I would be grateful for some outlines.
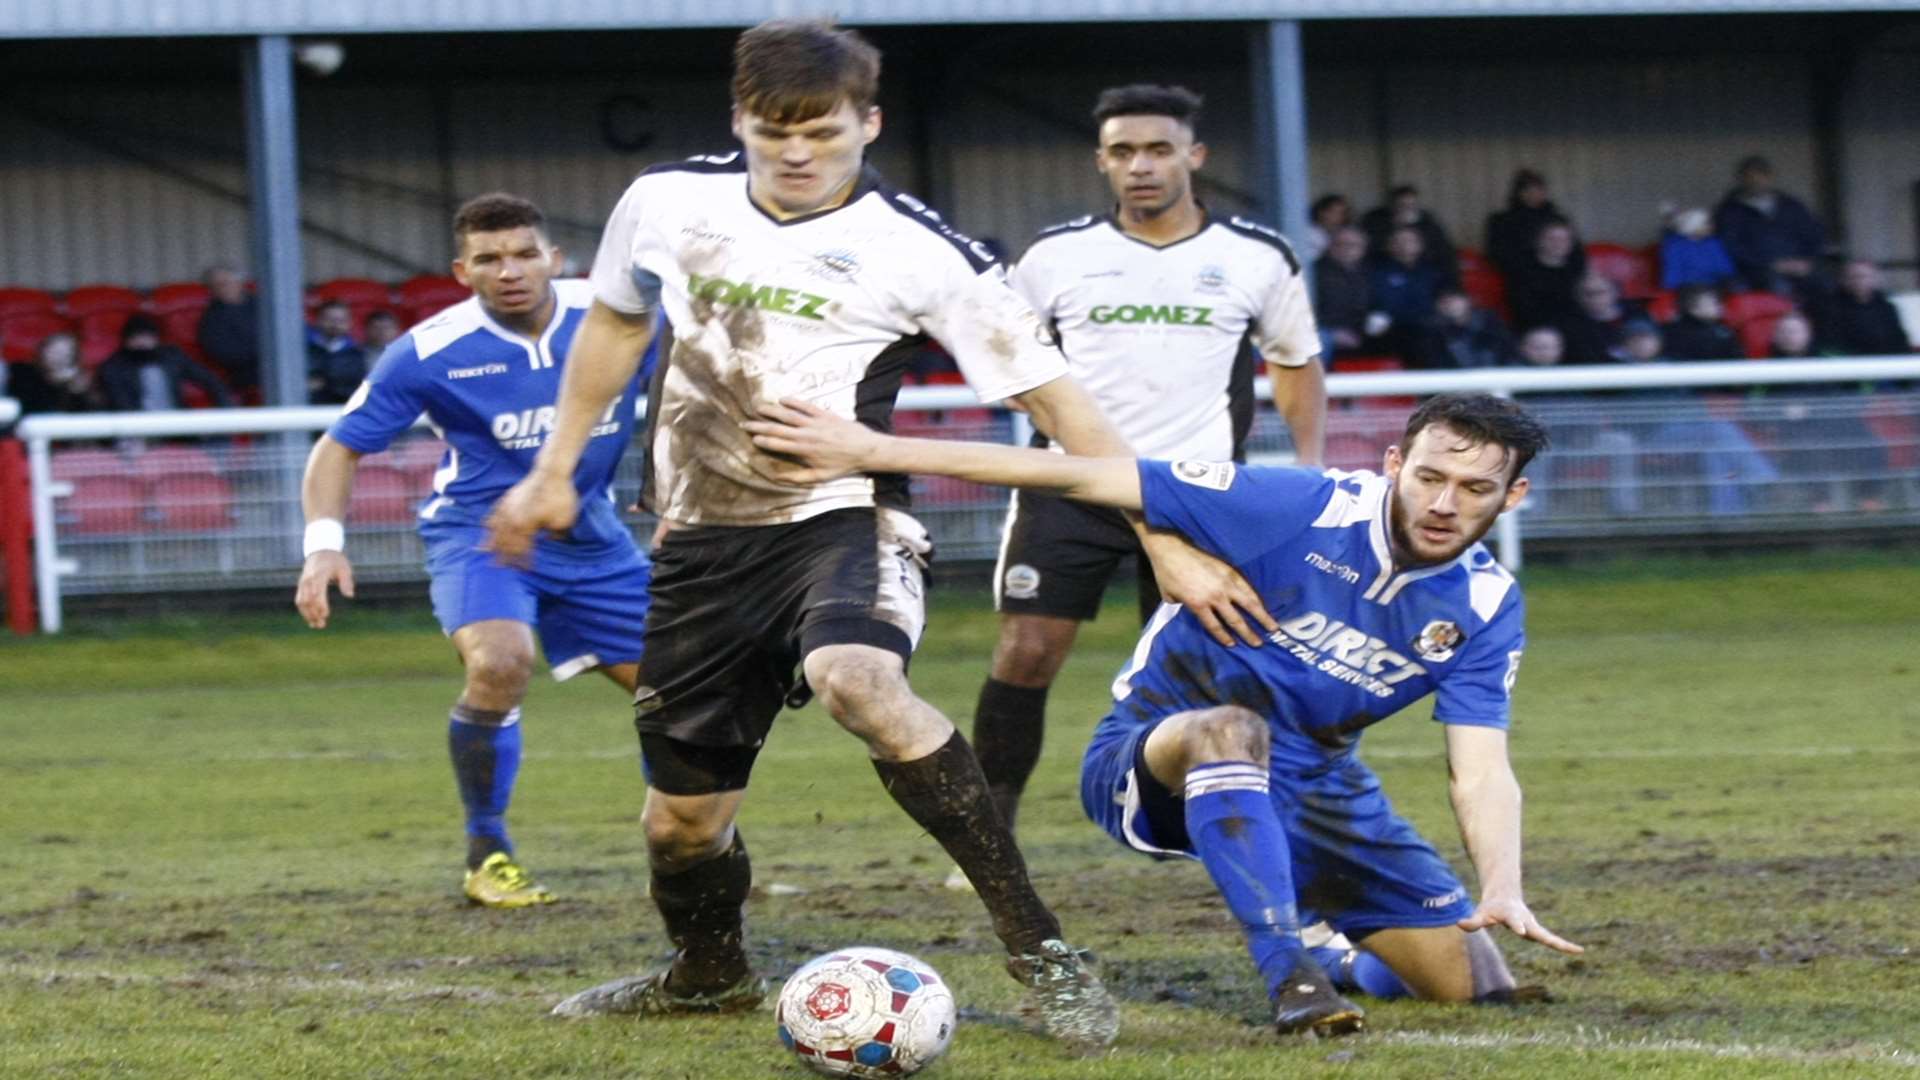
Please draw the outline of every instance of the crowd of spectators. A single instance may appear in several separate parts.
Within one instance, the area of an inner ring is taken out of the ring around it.
[[[1729,321],[1722,297],[1759,292],[1779,297],[1814,328],[1813,355],[1884,355],[1912,351],[1896,310],[1882,290],[1879,269],[1869,260],[1835,262],[1820,222],[1800,199],[1775,187],[1772,165],[1757,155],[1737,164],[1734,184],[1715,208],[1662,206],[1657,272],[1633,295],[1622,295],[1628,282],[1590,260],[1573,212],[1555,201],[1545,175],[1526,167],[1513,174],[1506,205],[1487,216],[1482,250],[1460,249],[1411,184],[1395,185],[1382,203],[1357,217],[1347,196],[1331,192],[1315,201],[1304,249],[1312,260],[1316,310],[1328,358],[1392,356],[1409,369],[1466,368],[1529,363],[1523,347],[1531,331],[1548,326],[1561,341],[1559,364],[1629,363],[1624,330],[1635,319],[1660,323],[1664,358],[1679,361],[1751,357],[1766,335],[1744,338]],[[1768,307],[1768,325],[1783,312]]]
[[[145,300],[125,289],[107,308],[61,311],[51,295],[34,290],[0,289],[0,325],[6,325],[7,364],[0,365],[0,393],[18,400],[21,414],[156,410],[252,404],[262,401],[259,308],[246,279],[230,266],[208,268],[199,284],[164,285]],[[310,302],[310,322],[306,329],[306,401],[310,404],[340,404],[348,400],[374,362],[404,330],[401,312],[377,305],[324,299]],[[421,278],[420,304],[407,314],[420,319],[465,294],[451,279]],[[32,336],[12,333],[12,320]]]

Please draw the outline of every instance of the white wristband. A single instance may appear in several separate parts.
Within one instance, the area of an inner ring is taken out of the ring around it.
[[[306,525],[304,536],[303,557],[309,557],[317,552],[325,551],[344,552],[344,527],[340,520],[329,518],[323,518],[311,522]]]

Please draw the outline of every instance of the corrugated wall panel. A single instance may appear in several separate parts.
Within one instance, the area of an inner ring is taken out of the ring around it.
[[[1913,260],[1920,257],[1916,244],[1915,184],[1920,182],[1920,138],[1916,138],[1914,88],[1920,85],[1920,55],[1900,53],[1868,56],[1859,66],[1844,114],[1846,135],[1842,174],[1847,196],[1849,243],[1858,254],[1878,260]],[[1903,273],[1900,283],[1911,286],[1915,278]]]
[[[1521,165],[1536,167],[1548,176],[1556,199],[1589,238],[1643,245],[1658,240],[1658,205],[1667,198],[1685,205],[1712,205],[1728,189],[1734,164],[1746,154],[1763,153],[1773,158],[1781,186],[1809,198],[1814,159],[1809,77],[1804,63],[1776,56],[1579,64],[1478,66],[1432,65],[1394,73],[1387,83],[1390,95],[1389,182],[1415,182],[1459,243],[1480,246],[1486,213],[1503,203],[1510,174]],[[1361,192],[1363,206],[1377,202],[1378,192]]]

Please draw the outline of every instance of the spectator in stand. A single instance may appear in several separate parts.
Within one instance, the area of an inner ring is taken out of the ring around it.
[[[1661,281],[1663,289],[1674,290],[1694,285],[1722,288],[1737,284],[1738,272],[1720,239],[1713,232],[1712,218],[1704,208],[1689,208],[1668,213],[1660,247]]]
[[[244,394],[258,389],[260,362],[256,303],[239,274],[229,266],[214,266],[205,273],[203,281],[210,294],[209,304],[200,317],[196,333],[197,342],[205,357],[218,368],[236,391]]]
[[[1520,338],[1517,357],[1521,366],[1546,367],[1561,365],[1565,358],[1565,345],[1563,336],[1558,329],[1550,325],[1540,325],[1524,332]]]
[[[91,375],[80,361],[77,339],[72,333],[61,332],[50,335],[38,343],[32,363],[4,365],[13,373],[5,393],[20,402],[21,414],[86,412],[100,408],[103,402],[101,394]]]
[[[1353,224],[1352,206],[1345,196],[1337,193],[1327,193],[1316,199],[1310,207],[1310,219],[1304,239],[1299,246],[1301,258],[1309,264],[1315,263],[1325,254],[1335,234]]]
[[[1559,324],[1566,347],[1566,363],[1580,365],[1603,364],[1618,361],[1624,342],[1624,328],[1631,319],[1645,316],[1638,308],[1621,301],[1618,285],[1599,273],[1589,273],[1579,281],[1574,294],[1579,309]]]
[[[1384,313],[1390,321],[1380,336],[1382,345],[1411,362],[1419,345],[1420,329],[1431,312],[1440,290],[1454,285],[1452,274],[1444,272],[1426,258],[1421,230],[1412,226],[1402,226],[1392,231],[1384,255],[1374,257],[1369,266],[1368,281],[1373,309]]]
[[[1824,228],[1802,201],[1775,188],[1772,164],[1762,156],[1744,158],[1736,170],[1737,185],[1722,199],[1715,212],[1715,230],[1747,286],[1755,290],[1791,293],[1806,298],[1826,291],[1816,265],[1825,248]]]
[[[1530,168],[1521,168],[1512,177],[1506,208],[1489,215],[1486,226],[1487,256],[1503,274],[1511,275],[1530,261],[1539,232],[1549,224],[1569,222],[1568,217],[1552,202],[1546,181],[1542,174]],[[1584,250],[1576,241],[1577,258],[1584,263]]]
[[[1563,220],[1544,225],[1536,234],[1530,255],[1507,275],[1507,292],[1516,327],[1524,330],[1543,325],[1559,326],[1580,311],[1575,296],[1576,285],[1585,276],[1585,257],[1571,226]]]
[[[1807,384],[1787,389],[1788,395],[1811,400],[1787,405],[1784,418],[1772,426],[1772,441],[1779,449],[1783,471],[1813,486],[1810,509],[1819,514],[1843,509],[1848,497],[1856,510],[1876,513],[1887,509],[1886,478],[1890,462],[1886,446],[1866,423],[1862,411],[1870,393],[1855,385]],[[1795,311],[1775,323],[1770,356],[1777,359],[1809,359],[1833,354],[1816,350],[1813,325],[1805,316]]]
[[[375,310],[368,315],[363,328],[362,347],[364,357],[370,362],[377,362],[390,344],[400,336],[402,330],[398,317],[392,312],[384,310]]]
[[[1881,290],[1881,275],[1876,263],[1863,259],[1852,259],[1843,267],[1839,290],[1816,309],[1819,315],[1818,337],[1824,348],[1843,355],[1856,356],[1898,355],[1912,352],[1912,347],[1896,309]]]
[[[1368,340],[1381,332],[1385,316],[1377,314],[1373,303],[1366,260],[1367,240],[1360,230],[1351,226],[1334,231],[1327,252],[1314,263],[1314,308],[1325,357],[1329,360],[1341,353],[1351,354],[1364,349]]]
[[[128,318],[121,332],[121,347],[100,366],[98,375],[109,408],[115,411],[157,411],[183,408],[182,383],[193,383],[220,407],[230,407],[235,404],[229,389],[216,376],[193,362],[179,348],[161,343],[161,327],[152,317],[138,312]]]
[[[1440,291],[1432,316],[1425,327],[1422,343],[1411,366],[1417,369],[1470,369],[1500,366],[1512,363],[1515,355],[1513,343],[1499,317],[1492,312],[1474,308],[1468,296],[1456,287]]]
[[[349,305],[339,301],[329,301],[321,305],[308,332],[308,399],[310,404],[345,404],[367,374],[366,355],[352,336],[352,314]]]
[[[1736,360],[1745,358],[1745,350],[1737,333],[1722,320],[1723,310],[1719,294],[1708,286],[1690,286],[1679,291],[1676,298],[1678,317],[1664,331],[1665,357],[1674,360]]]
[[[1368,235],[1371,253],[1385,256],[1393,234],[1399,229],[1412,228],[1418,231],[1422,244],[1423,259],[1450,280],[1457,273],[1457,257],[1454,246],[1443,227],[1433,215],[1421,205],[1419,190],[1411,184],[1402,184],[1392,190],[1385,205],[1370,210],[1361,220],[1361,226]]]

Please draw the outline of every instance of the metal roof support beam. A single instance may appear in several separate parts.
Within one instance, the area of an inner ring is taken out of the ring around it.
[[[1300,22],[1296,20],[1269,20],[1252,28],[1253,105],[1256,128],[1254,143],[1263,200],[1268,218],[1296,243],[1307,234],[1310,201],[1307,151],[1306,96]]]
[[[281,34],[256,37],[247,47],[244,64],[253,268],[258,287],[259,335],[262,363],[262,390],[268,404],[286,406],[307,404],[303,266],[298,199],[298,151],[291,40]]]

